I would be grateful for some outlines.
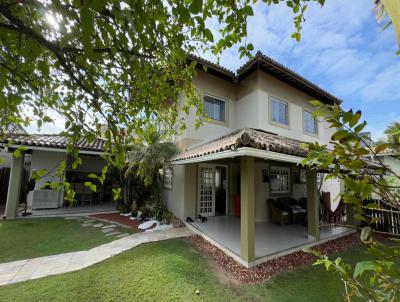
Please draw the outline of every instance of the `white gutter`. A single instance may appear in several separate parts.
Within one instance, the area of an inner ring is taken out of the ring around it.
[[[65,149],[63,149],[55,147],[41,147],[37,146],[21,145],[15,145],[13,144],[6,147],[11,148],[17,149],[21,147],[28,148],[26,149],[30,150],[47,151],[60,152],[66,153],[68,151]],[[103,152],[95,151],[79,150],[80,155],[81,154],[94,155],[99,155],[103,154]]]
[[[179,165],[209,161],[231,158],[234,158],[242,156],[249,156],[264,159],[294,163],[300,163],[304,158],[296,156],[279,153],[265,150],[261,150],[247,147],[243,147],[235,150],[229,150],[218,152],[211,154],[201,156],[188,159],[180,160],[171,162],[172,165]]]

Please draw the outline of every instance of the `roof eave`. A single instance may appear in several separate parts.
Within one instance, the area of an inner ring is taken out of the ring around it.
[[[305,92],[310,94],[324,102],[328,103],[337,104],[341,104],[342,100],[334,96],[298,74],[279,63],[259,53],[251,60],[238,69],[237,74],[237,80],[239,82],[248,76],[257,69],[261,69],[265,72],[271,72],[267,70],[263,70],[262,64],[266,64],[275,69],[279,72],[285,75],[301,85],[305,86],[302,90],[300,86],[295,88],[305,91],[303,90],[310,90]],[[275,77],[283,81],[278,75],[272,74]],[[289,85],[294,86],[290,82]]]
[[[226,159],[247,156],[268,160],[278,161],[297,164],[301,162],[304,158],[297,156],[290,155],[271,151],[257,149],[249,147],[242,147],[237,149],[218,152],[214,153],[191,158],[178,160],[170,162],[173,165],[180,165],[194,163],[198,163],[216,160]]]

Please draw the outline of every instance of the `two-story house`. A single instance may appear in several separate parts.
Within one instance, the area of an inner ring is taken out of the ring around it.
[[[330,239],[349,230],[341,228],[320,227],[319,202],[319,191],[330,191],[333,203],[341,188],[340,180],[322,181],[317,172],[301,168],[298,164],[308,154],[302,144],[306,142],[317,141],[321,144],[328,144],[335,129],[329,129],[324,121],[317,121],[312,114],[314,109],[309,101],[317,99],[328,104],[341,104],[339,99],[277,62],[257,52],[255,57],[234,73],[220,66],[196,57],[191,58],[197,62],[198,71],[193,81],[200,93],[204,104],[204,113],[208,117],[200,128],[195,129],[195,108],[191,111],[187,119],[187,128],[175,141],[181,152],[171,160],[171,165],[164,170],[164,200],[170,210],[182,220],[193,221],[189,226],[244,265],[249,267],[273,257],[300,247]],[[208,217],[200,222],[198,217]],[[207,72],[203,72],[203,66],[207,66]]]

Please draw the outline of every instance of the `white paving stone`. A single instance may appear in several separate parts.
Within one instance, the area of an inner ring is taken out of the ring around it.
[[[78,220],[84,218],[80,216],[69,216],[71,217],[66,217],[63,219],[68,220]]]
[[[114,228],[117,226],[113,224],[109,225],[106,225],[101,228],[103,229]]]
[[[106,237],[119,235],[122,234],[118,231],[115,231],[105,234]]]
[[[106,236],[113,233],[121,238],[106,244],[84,251],[74,252],[23,260],[0,264],[0,285],[10,284],[39,278],[47,276],[79,270],[100,262],[111,257],[127,250],[145,243],[175,238],[186,237],[193,234],[190,230],[185,227],[179,228],[168,229],[150,233],[138,233],[130,235],[128,233],[112,232],[107,233]]]
[[[100,230],[104,233],[109,233],[114,231],[114,229],[112,228],[108,228]]]
[[[99,223],[97,224],[93,224],[93,226],[98,228],[103,226],[103,223]]]

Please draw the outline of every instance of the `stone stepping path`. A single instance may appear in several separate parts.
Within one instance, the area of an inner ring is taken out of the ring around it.
[[[145,232],[137,233],[130,235],[126,233],[117,235],[123,237],[109,243],[93,248],[89,250],[42,257],[0,264],[0,285],[5,285],[39,278],[51,275],[60,274],[79,270],[100,262],[113,256],[140,245],[146,243],[190,236],[194,234],[186,227],[182,228],[175,228],[157,231],[149,233]]]
[[[69,220],[76,220],[80,222],[82,227],[86,227],[93,226],[91,227],[101,228],[101,230],[105,235],[107,237],[114,236],[117,238],[122,238],[130,235],[130,233],[122,233],[114,229],[118,226],[116,224],[110,223],[111,224],[104,223],[94,219],[89,219],[86,217],[67,217],[64,219]]]

